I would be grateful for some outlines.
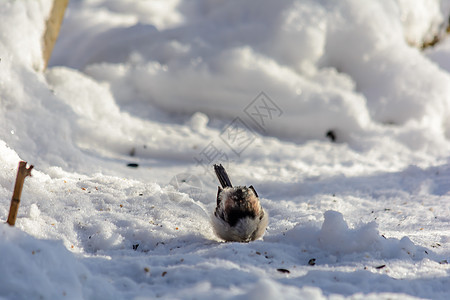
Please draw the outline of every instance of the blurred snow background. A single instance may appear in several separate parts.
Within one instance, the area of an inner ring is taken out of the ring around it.
[[[0,218],[6,221],[18,160],[25,160],[35,165],[32,177],[26,180],[16,228],[0,225],[0,271],[0,297],[7,299],[130,299],[168,298],[173,299],[240,299],[413,298],[446,299],[450,290],[449,261],[450,122],[450,36],[446,33],[450,14],[450,0],[315,1],[123,0],[71,0],[48,70],[43,71],[41,39],[51,6],[50,0],[28,1],[5,0],[0,7]],[[214,236],[208,219],[214,208],[217,183],[212,174],[212,163],[223,162],[235,184],[254,184],[271,219],[265,238],[249,244],[223,243]],[[438,41],[433,47],[422,48],[433,41]]]

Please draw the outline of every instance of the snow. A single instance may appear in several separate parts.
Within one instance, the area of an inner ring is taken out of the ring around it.
[[[5,0],[0,10],[0,219],[6,221],[19,160],[35,165],[30,178],[26,178],[15,228],[0,223],[0,299],[347,299],[447,299],[450,292],[450,238],[449,234],[450,212],[450,139],[450,37],[445,31],[450,13],[450,1],[425,0],[405,1],[260,1],[175,0],[171,1],[71,0],[48,70],[43,70],[41,39],[52,0],[22,1]],[[223,163],[235,185],[254,185],[270,218],[264,237],[251,243],[224,243],[214,234],[210,220],[215,204],[218,181],[213,176],[213,163]],[[421,50],[421,45],[439,35],[437,45]]]

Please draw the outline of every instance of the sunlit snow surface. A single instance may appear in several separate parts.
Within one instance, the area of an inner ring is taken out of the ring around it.
[[[52,0],[20,1],[7,0],[0,7],[0,220],[6,221],[19,159],[34,164],[33,176],[26,179],[15,229],[0,223],[0,299],[328,299],[404,299],[410,298],[447,299],[450,292],[450,162],[450,36],[445,33],[450,13],[450,1],[425,0],[339,1],[100,0],[71,1],[48,69],[42,72],[41,39]],[[235,185],[254,185],[271,220],[264,238],[251,243],[224,243],[214,235],[209,221],[215,205],[218,181],[213,177],[213,163],[223,163]],[[421,50],[422,42],[431,41],[436,34],[440,37],[436,46]]]

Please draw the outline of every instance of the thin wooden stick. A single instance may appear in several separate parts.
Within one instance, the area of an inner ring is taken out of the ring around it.
[[[60,29],[64,16],[65,11],[68,4],[69,0],[54,0],[52,9],[49,17],[46,23],[46,30],[43,37],[43,51],[44,65],[44,69],[46,68],[50,59],[54,46],[59,34]]]
[[[21,195],[25,178],[28,176],[31,176],[31,171],[33,168],[33,164],[28,168],[26,168],[27,162],[20,160],[13,194],[8,218],[7,222],[10,226],[14,226],[16,219],[20,202]]]

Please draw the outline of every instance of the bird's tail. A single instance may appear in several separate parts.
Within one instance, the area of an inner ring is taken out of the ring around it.
[[[217,177],[219,181],[222,186],[222,188],[228,187],[232,187],[232,184],[224,167],[220,164],[221,165],[214,165],[214,169]]]

